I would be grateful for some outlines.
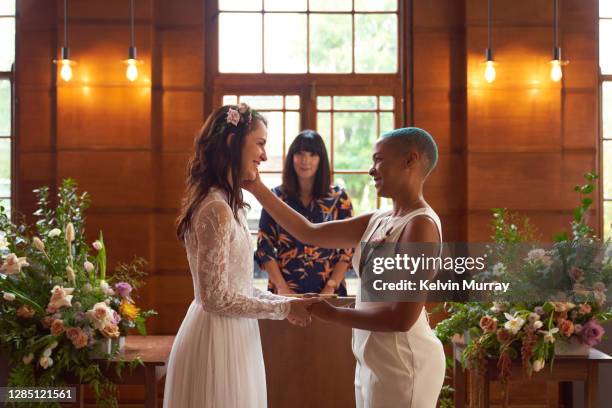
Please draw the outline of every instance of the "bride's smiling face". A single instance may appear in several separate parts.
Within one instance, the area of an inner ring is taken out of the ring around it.
[[[267,137],[267,127],[263,122],[259,121],[254,130],[249,133],[245,138],[245,139],[242,151],[241,176],[242,180],[251,180],[255,179],[260,163],[267,160],[265,148]]]

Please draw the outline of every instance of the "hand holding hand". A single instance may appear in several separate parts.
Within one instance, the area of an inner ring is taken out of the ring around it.
[[[331,316],[336,308],[327,301],[323,301],[312,305],[310,309],[311,314],[318,318],[318,319],[326,321],[331,320]]]
[[[291,323],[299,326],[304,327],[310,324],[312,319],[311,320],[310,309],[313,304],[320,302],[322,299],[315,297],[310,298],[294,299],[290,301],[290,311],[286,319]]]

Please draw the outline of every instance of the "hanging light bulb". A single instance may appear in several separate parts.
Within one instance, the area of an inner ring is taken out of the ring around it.
[[[491,0],[488,0],[488,21],[487,34],[488,46],[486,50],[486,59],[485,66],[484,77],[487,83],[493,83],[496,77],[495,63],[493,59],[493,52],[491,44],[492,43],[491,36]]]
[[[550,71],[550,76],[551,80],[555,82],[559,82],[563,77],[562,66],[566,65],[570,62],[562,60],[561,55],[561,49],[558,45],[558,0],[554,0],[554,37],[553,58],[550,62],[551,66]]]
[[[70,60],[69,55],[70,54],[68,46],[67,23],[68,19],[67,6],[67,0],[64,0],[64,44],[61,48],[61,56],[60,60],[54,60],[54,64],[55,63],[60,65],[60,78],[66,82],[69,82],[72,78],[73,74],[72,69],[72,65],[76,65],[74,61]]]
[[[130,38],[131,42],[128,51],[128,59],[124,61],[127,65],[126,72],[126,77],[130,82],[134,82],[138,78],[137,57],[137,51],[134,45],[134,0],[130,0]]]
[[[496,77],[496,73],[493,61],[487,61],[486,64],[484,76],[486,81],[489,83],[495,82],[494,81]]]
[[[129,81],[134,82],[138,76],[138,72],[136,56],[136,47],[130,47],[129,52],[129,57],[126,61],[127,65],[126,72],[126,77]]]
[[[493,61],[492,54],[492,50],[491,48],[487,48],[486,55],[487,55],[487,59],[485,65],[484,77],[487,83],[493,83],[496,77],[495,62]]]
[[[59,62],[61,66],[60,71],[60,77],[66,82],[70,81],[73,75],[71,66],[73,63],[69,58],[69,51],[67,47],[62,47],[61,52],[62,50],[62,58]]]
[[[559,82],[562,78],[563,75],[561,65],[562,67],[562,63],[559,59],[555,59],[551,61],[550,62],[551,66],[550,75],[551,80],[555,82]]]

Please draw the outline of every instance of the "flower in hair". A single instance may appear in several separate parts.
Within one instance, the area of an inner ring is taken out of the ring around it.
[[[237,126],[240,121],[241,116],[239,112],[239,111],[236,110],[232,108],[229,108],[228,111],[227,115],[226,122],[235,125],[233,126]]]

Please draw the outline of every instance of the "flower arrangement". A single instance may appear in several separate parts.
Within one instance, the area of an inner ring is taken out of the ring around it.
[[[90,247],[84,239],[85,220],[84,213],[90,202],[87,193],[78,194],[76,183],[68,178],[59,189],[56,208],[51,208],[47,186],[34,191],[38,198],[37,220],[33,229],[24,222],[14,224],[0,207],[0,254],[2,258],[0,269],[0,316],[0,346],[9,352],[11,367],[8,386],[63,386],[68,375],[92,386],[99,406],[117,406],[114,384],[105,376],[101,366],[105,360],[92,357],[117,358],[120,351],[116,344],[109,353],[104,351],[102,345],[135,327],[145,336],[145,320],[156,313],[152,310],[142,311],[136,306],[132,292],[142,283],[144,260],[136,259],[130,264],[121,264],[112,276],[106,277],[106,250],[102,233]]]
[[[551,248],[532,247],[524,257],[519,248],[535,241],[537,232],[527,219],[519,220],[517,216],[502,209],[495,209],[493,218],[494,242],[488,255],[490,266],[480,278],[509,282],[520,289],[508,297],[500,293],[493,302],[446,303],[443,307],[451,316],[438,324],[435,332],[445,344],[455,341],[467,343],[462,355],[462,363],[473,371],[474,379],[470,385],[470,406],[482,406],[482,382],[488,359],[497,359],[502,383],[506,386],[510,378],[512,361],[520,359],[526,377],[543,369],[547,364],[552,368],[555,355],[555,345],[572,343],[587,348],[599,344],[605,332],[602,324],[612,319],[612,307],[606,304],[606,290],[612,283],[612,258],[610,240],[601,242],[586,223],[585,216],[593,200],[588,196],[593,190],[593,182],[598,177],[592,173],[586,173],[586,184],[574,188],[580,195],[580,205],[574,212],[571,237],[567,234],[558,234]]]

